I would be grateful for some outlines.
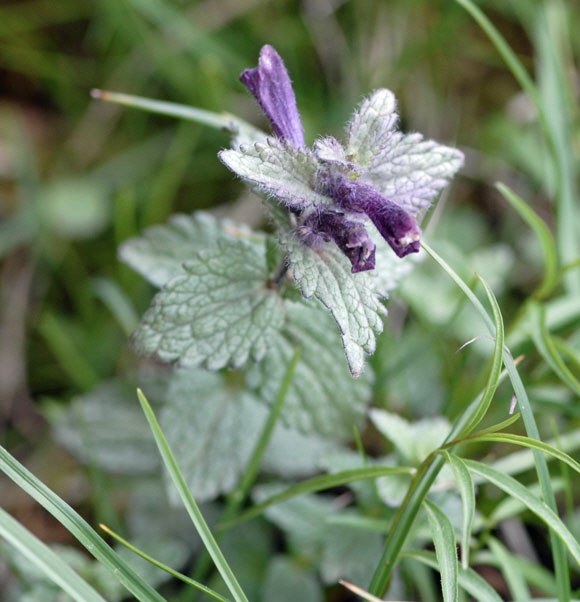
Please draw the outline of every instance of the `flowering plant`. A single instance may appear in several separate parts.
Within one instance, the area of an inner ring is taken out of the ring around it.
[[[353,114],[344,147],[333,137],[320,138],[308,149],[289,75],[279,54],[268,44],[261,51],[258,68],[245,70],[240,78],[259,103],[270,122],[275,136],[270,138],[251,129],[237,129],[232,148],[219,152],[219,159],[262,197],[276,226],[276,235],[268,237],[216,222],[207,216],[193,218],[193,229],[206,231],[173,257],[169,276],[158,252],[154,265],[141,261],[142,239],[128,242],[120,255],[157,284],[165,285],[133,336],[137,350],[187,367],[202,364],[209,369],[243,366],[249,358],[260,362],[290,319],[290,306],[297,304],[289,288],[297,287],[305,299],[317,298],[337,322],[351,373],[359,377],[364,367],[364,353],[374,353],[376,336],[382,330],[383,300],[410,266],[397,259],[419,251],[421,231],[418,223],[433,200],[463,163],[462,152],[424,139],[420,134],[402,134],[396,130],[397,118],[395,96],[387,89],[376,90]]]

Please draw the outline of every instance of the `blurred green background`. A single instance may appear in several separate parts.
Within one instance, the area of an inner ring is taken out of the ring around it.
[[[0,439],[62,494],[82,503],[74,462],[53,444],[41,413],[48,403],[63,404],[101,381],[133,370],[137,362],[127,343],[129,333],[152,297],[152,288],[116,260],[117,244],[174,213],[208,208],[253,224],[261,223],[260,203],[246,197],[243,187],[217,159],[216,152],[229,143],[227,135],[192,124],[92,100],[91,88],[119,91],[231,113],[267,127],[253,99],[238,81],[241,70],[255,65],[261,45],[272,43],[285,60],[292,78],[309,143],[322,134],[341,135],[350,114],[363,97],[377,87],[389,87],[398,97],[402,128],[463,149],[467,165],[432,213],[427,233],[465,273],[482,272],[498,295],[507,322],[516,316],[521,303],[538,283],[543,265],[536,239],[493,186],[499,179],[513,188],[553,227],[554,170],[538,128],[534,108],[482,30],[461,6],[450,0],[325,1],[207,0],[201,2],[172,0],[3,0],[0,6]],[[448,316],[457,302],[428,270],[417,274],[392,303],[390,325],[374,360],[378,375],[377,396],[382,404],[410,414],[454,413],[455,388],[478,390],[479,357],[449,366],[448,359],[465,339],[466,328],[432,334],[430,314]],[[560,123],[569,140],[568,154],[577,175],[579,142],[578,103],[580,40],[580,11],[576,2],[486,0],[479,3],[532,75],[536,73],[549,114]],[[409,381],[399,366],[413,356],[426,376],[423,384]],[[408,305],[417,318],[401,341]],[[554,78],[560,78],[565,95],[551,99]],[[432,393],[433,407],[418,407],[428,391]],[[58,539],[58,533],[47,532],[46,539]],[[393,359],[393,348],[399,352],[399,365]],[[545,20],[548,34],[538,27]]]

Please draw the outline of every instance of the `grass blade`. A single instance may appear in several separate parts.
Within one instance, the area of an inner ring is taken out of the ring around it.
[[[463,461],[457,456],[448,452],[444,452],[445,457],[452,469],[455,477],[462,502],[462,508],[463,512],[462,521],[461,552],[461,566],[466,570],[469,565],[469,553],[472,528],[475,511],[475,495],[473,483],[471,475]]]
[[[562,359],[549,333],[546,322],[546,313],[544,308],[540,304],[532,302],[528,306],[528,313],[530,318],[531,328],[531,335],[535,345],[542,357],[555,373],[576,395],[580,395],[580,383],[566,365]]]
[[[120,558],[84,519],[21,464],[0,445],[0,469],[20,487],[40,504],[62,524],[102,565],[108,569],[123,586],[141,602],[164,602],[164,598],[154,590],[126,563]]]
[[[164,463],[191,519],[208,552],[212,558],[218,571],[236,602],[248,602],[247,598],[221,551],[188,487],[184,477],[180,469],[150,405],[142,391],[138,390],[138,397],[141,405],[151,429]]]
[[[231,114],[225,112],[219,113],[185,105],[164,101],[156,100],[134,95],[94,89],[90,92],[93,98],[149,112],[191,121],[232,134],[244,134],[251,138],[265,138],[266,134],[243,120]]]
[[[469,433],[479,424],[486,414],[494,396],[500,381],[502,369],[505,335],[503,321],[500,309],[495,296],[485,281],[480,278],[480,281],[484,287],[492,309],[495,337],[494,350],[492,358],[492,366],[482,398],[470,420],[462,431],[462,435]]]
[[[85,581],[72,569],[50,548],[42,542],[2,508],[0,508],[0,536],[2,537],[23,554],[31,563],[35,565],[53,582],[76,601],[81,602],[106,602],[104,598]]]
[[[576,562],[580,565],[580,544],[555,512],[547,504],[531,494],[528,489],[514,478],[484,464],[473,460],[463,460],[472,473],[482,477],[525,505],[528,509],[539,517],[562,541]]]
[[[553,236],[545,222],[537,215],[521,197],[516,194],[507,186],[501,183],[497,183],[496,187],[505,198],[534,232],[538,238],[543,252],[544,260],[544,275],[541,283],[533,295],[533,297],[540,299],[547,297],[554,289],[558,282],[559,276],[558,254]]]
[[[406,474],[412,474],[415,468],[405,467],[365,466],[360,468],[351,469],[327,475],[318,476],[299,483],[275,495],[260,503],[255,505],[235,519],[223,522],[219,528],[228,528],[256,517],[264,512],[268,507],[285,501],[291,498],[309,493],[313,493],[363,480],[393,475]]]
[[[500,569],[508,586],[513,600],[531,600],[531,595],[524,577],[520,569],[520,565],[516,562],[513,556],[496,538],[490,537],[488,544],[491,552],[497,560],[497,565]]]
[[[229,602],[228,599],[222,596],[217,592],[194,580],[162,563],[135,547],[129,542],[106,526],[101,524],[100,528],[117,541],[136,554],[148,562],[176,578],[196,588],[221,602]]]
[[[534,450],[539,451],[563,462],[577,472],[580,473],[580,464],[569,455],[559,450],[544,442],[520,435],[504,433],[487,433],[463,439],[462,443],[475,442],[498,442],[519,445]]]
[[[458,565],[455,532],[451,523],[446,515],[439,507],[428,500],[425,500],[425,508],[427,512],[441,578],[441,585],[444,602],[456,602],[458,599]]]
[[[459,566],[458,577],[459,585],[475,599],[479,602],[503,602],[502,598],[495,591],[481,576],[471,569],[466,570]],[[426,551],[405,552],[405,557],[414,559],[436,570],[438,565],[434,554]]]

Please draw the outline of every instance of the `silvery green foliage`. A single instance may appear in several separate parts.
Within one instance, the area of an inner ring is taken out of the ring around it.
[[[354,512],[338,509],[331,499],[311,494],[307,494],[267,507],[264,512],[267,518],[285,532],[289,542],[290,553],[294,550],[305,560],[309,560],[319,568],[323,583],[334,584],[339,577],[357,583],[368,582],[376,566],[376,558],[381,554],[383,538],[381,534],[370,532],[361,528],[342,525],[340,530],[335,530],[336,522],[359,516]],[[257,486],[254,491],[254,500],[261,503],[284,488],[277,485]]]
[[[135,403],[136,384],[118,381],[104,383],[88,394],[74,399],[66,409],[56,406],[49,408],[47,412],[56,438],[68,451],[84,462],[92,464],[105,471],[115,474],[139,474],[155,472],[159,466],[159,456],[144,417]],[[148,388],[155,391],[158,387],[156,384]]]
[[[301,355],[292,383],[284,402],[282,417],[286,424],[305,432],[316,432],[335,439],[349,439],[352,435],[352,426],[362,424],[369,401],[372,373],[368,368],[359,379],[352,379],[342,360],[338,333],[333,327],[332,318],[320,306],[286,301],[287,320],[263,361],[250,369],[247,378],[248,385],[265,400],[272,402],[279,388],[287,366],[292,357],[296,341],[300,341]]]
[[[180,370],[173,375],[164,396],[165,402],[161,416],[161,425],[182,470],[190,489],[198,501],[210,500],[233,489],[249,459],[268,414],[267,406],[250,392],[232,390],[223,375],[200,370]],[[306,435],[279,422],[275,429],[265,453],[262,468],[267,472],[289,478],[309,475],[316,471],[320,457],[337,449],[337,443],[314,434]]]
[[[393,445],[400,464],[411,466],[419,466],[428,455],[443,443],[450,430],[450,423],[444,418],[439,416],[422,419],[412,423],[395,414],[379,409],[372,409],[369,413],[369,417],[375,426]],[[380,477],[377,481],[377,490],[382,500],[387,504],[393,507],[400,506],[407,492],[410,481],[410,476],[404,475],[391,475],[387,477]],[[448,482],[453,479],[449,467],[445,467],[438,477],[438,482]]]
[[[183,275],[173,278],[155,298],[134,334],[133,341],[136,350],[146,355],[153,355],[165,362],[178,361],[181,366],[192,367],[202,364],[213,371],[224,367],[240,368],[250,359],[258,361],[263,358],[271,341],[284,322],[283,299],[268,287],[268,275],[264,243],[242,239],[222,238],[215,247],[199,251],[194,258],[183,265]]]
[[[422,135],[417,133],[405,134],[396,130],[398,115],[396,111],[396,100],[392,92],[386,89],[379,89],[363,102],[353,116],[348,129],[348,136],[345,155],[350,157],[363,169],[364,179],[375,185],[382,194],[401,205],[413,214],[421,216],[433,200],[460,168],[463,163],[463,154],[456,149],[441,145],[431,140],[424,140]]]
[[[306,147],[291,83],[281,58],[271,46],[263,47],[258,68],[246,70],[241,78],[265,111],[278,137],[244,144],[237,140],[234,148],[219,152],[220,160],[262,197],[277,230],[270,238],[210,218],[207,214],[173,217],[168,225],[155,227],[123,245],[119,256],[161,289],[134,334],[133,343],[138,352],[187,367],[203,366],[213,370],[225,367],[244,368],[249,360],[259,363],[279,342],[283,327],[291,325],[284,304],[293,286],[308,300],[314,297],[332,316],[337,324],[350,372],[357,378],[363,371],[365,354],[373,354],[385,311],[382,300],[413,264],[403,256],[419,251],[420,229],[416,223],[442,188],[460,167],[464,156],[458,151],[424,139],[418,134],[404,134],[396,130],[398,118],[393,93],[379,89],[360,105],[350,122],[345,146],[332,137],[319,139],[311,149]],[[273,264],[272,242],[278,241],[283,254]],[[395,260],[389,246],[399,257]]]
[[[192,215],[176,214],[171,216],[166,224],[149,227],[138,237],[130,239],[122,244],[119,249],[119,258],[154,285],[160,287],[176,276],[183,275],[183,264],[194,257],[197,252],[215,245],[219,237],[224,234],[230,234],[235,237],[246,238],[253,236],[249,228],[236,225],[228,220],[217,220],[207,212],[199,211]]]
[[[290,208],[302,209],[306,207],[319,207],[331,204],[329,198],[314,191],[312,184],[320,165],[310,149],[296,149],[276,138],[267,138],[262,142],[242,146],[238,149],[223,149],[219,154],[221,161],[237,174],[249,183],[259,192],[275,198]]]
[[[383,328],[382,315],[387,313],[376,292],[373,276],[367,273],[352,274],[348,260],[336,247],[329,245],[317,251],[301,243],[295,238],[291,237],[281,241],[287,252],[287,261],[292,270],[294,281],[306,299],[316,297],[330,312],[338,325],[349,368],[354,376],[360,376],[364,366],[364,353],[372,354],[375,350],[376,342],[375,334],[379,334]]]
[[[280,555],[272,558],[267,569],[260,599],[264,602],[314,602],[322,602],[324,598],[321,586],[313,572],[306,567],[302,566],[293,559]]]
[[[372,409],[369,414],[374,425],[384,436],[392,442],[400,459],[407,465],[417,465],[442,444],[449,433],[450,427],[449,421],[442,417],[435,417],[425,418],[411,423],[398,415],[379,409]]]

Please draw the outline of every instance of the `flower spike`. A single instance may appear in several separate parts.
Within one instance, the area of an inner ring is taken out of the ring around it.
[[[268,204],[284,205],[293,216],[287,223],[293,234],[304,245],[323,255],[327,244],[335,244],[348,259],[353,273],[371,270],[379,263],[385,246],[379,241],[372,241],[366,229],[370,221],[399,258],[420,251],[421,230],[418,222],[434,199],[463,163],[463,154],[458,150],[438,144],[415,133],[405,134],[397,130],[396,102],[393,93],[385,89],[377,90],[356,109],[348,129],[348,139],[345,146],[333,138],[322,138],[310,149],[305,147],[303,129],[289,75],[280,56],[272,46],[266,45],[261,49],[258,67],[243,71],[241,80],[255,97],[267,116],[278,139],[271,139],[265,144],[258,143],[220,152],[220,159],[262,195]]]
[[[273,47],[265,44],[261,49],[258,67],[244,70],[240,78],[242,82],[254,96],[269,120],[276,135],[296,148],[303,148],[305,144],[303,128],[290,78],[282,59]]]

